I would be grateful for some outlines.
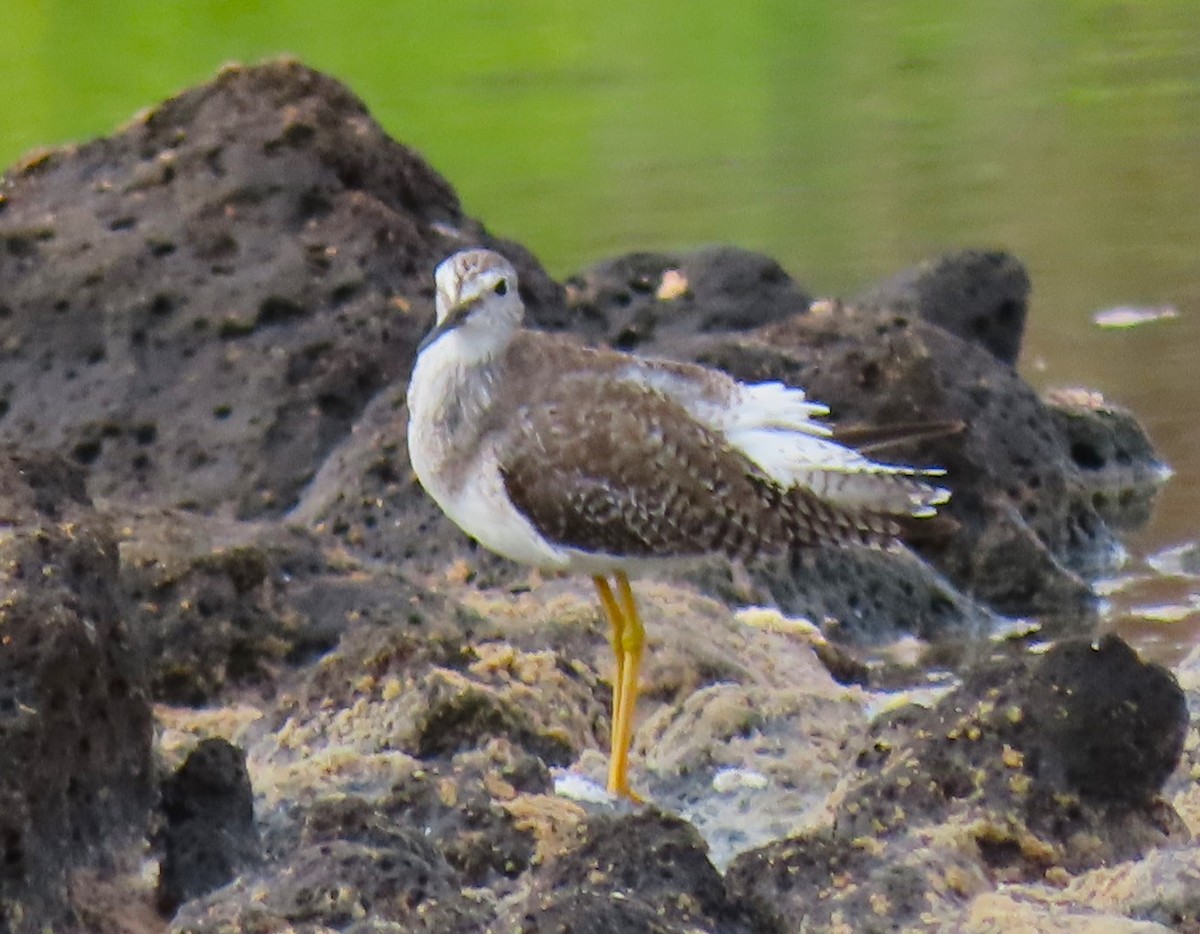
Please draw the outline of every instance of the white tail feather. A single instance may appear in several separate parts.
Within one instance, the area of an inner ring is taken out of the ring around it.
[[[831,434],[830,427],[813,420],[829,414],[829,408],[821,403],[808,400],[803,390],[787,386],[777,381],[750,385],[740,385],[733,404],[724,414],[722,428],[728,433],[759,429],[781,429],[813,436],[827,437]]]
[[[936,514],[936,506],[949,500],[949,492],[922,479],[945,475],[943,470],[879,463],[828,438],[829,428],[811,419],[829,413],[826,406],[807,400],[803,391],[774,382],[740,387],[737,403],[725,415],[723,427],[727,440],[782,487],[805,486],[823,498],[847,508],[927,517]]]

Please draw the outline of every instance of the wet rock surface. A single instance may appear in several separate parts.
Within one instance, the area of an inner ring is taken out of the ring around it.
[[[788,930],[787,918],[803,913],[819,929],[835,927],[837,917],[865,918],[860,930],[889,930],[918,923],[931,906],[950,917],[957,907],[997,883],[1063,878],[1138,857],[1158,847],[1190,841],[1189,830],[1176,812],[1157,793],[1178,762],[1189,722],[1183,691],[1168,671],[1141,663],[1126,644],[1112,636],[1098,645],[1078,642],[1059,644],[1040,659],[985,667],[930,708],[902,708],[878,719],[828,827],[743,854],[728,870],[731,887],[759,908],[758,921],[768,929]]]
[[[1067,444],[1071,460],[1079,469],[1079,477],[1099,517],[1115,530],[1138,529],[1150,518],[1156,488],[1169,473],[1169,468],[1159,460],[1133,414],[1106,401],[1098,392],[1059,390],[1048,394],[1046,400]]]
[[[1046,632],[1086,632],[1095,620],[1090,578],[1112,566],[1121,533],[1144,519],[1163,470],[1135,419],[1086,392],[1039,398],[1015,373],[1029,284],[1020,262],[1004,253],[954,253],[900,274],[851,302],[816,302],[771,259],[730,247],[619,257],[554,284],[522,247],[497,240],[462,211],[451,186],[413,152],[388,138],[346,87],[293,61],[230,69],[150,111],[110,138],[29,158],[0,181],[0,437],[0,549],[7,590],[0,612],[0,929],[23,931],[595,931],[990,930],[1007,909],[1038,930],[1083,930],[1106,919],[1131,931],[1195,925],[1193,834],[1200,832],[1196,665],[1180,667],[1183,690],[1117,640],[1063,644],[1040,656],[987,640],[1003,614],[1038,614]],[[519,267],[531,324],[628,349],[704,361],[740,376],[802,384],[863,440],[877,424],[938,423],[943,429],[874,456],[948,468],[950,521],[903,553],[819,552],[747,569],[710,561],[637,586],[648,632],[632,777],[648,804],[613,803],[602,796],[612,683],[609,640],[587,581],[546,579],[482,552],[439,513],[414,481],[406,453],[404,387],[417,341],[432,319],[432,266],[450,251],[475,243],[501,248]],[[911,641],[925,640],[891,668],[865,663],[854,647]],[[910,685],[912,704],[878,689]]]

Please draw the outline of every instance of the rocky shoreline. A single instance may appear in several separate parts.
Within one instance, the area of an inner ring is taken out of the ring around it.
[[[555,283],[530,254],[465,215],[451,186],[412,151],[388,138],[346,87],[293,61],[227,69],[99,141],[30,156],[0,179],[0,458],[5,600],[0,609],[0,928],[15,931],[1009,931],[1200,931],[1200,649],[1169,673],[1098,631],[1092,581],[1120,561],[1120,537],[1145,519],[1165,471],[1134,417],[1083,391],[1040,397],[1015,373],[1030,284],[1021,262],[999,251],[947,254],[844,301],[816,300],[769,258],[729,248],[620,257]],[[532,324],[631,350],[706,362],[746,379],[793,381],[830,406],[847,432],[904,420],[956,426],[895,452],[896,459],[945,466],[955,494],[940,532],[901,556],[843,550],[742,569],[714,561],[639,583],[651,641],[633,769],[640,807],[597,798],[609,713],[608,638],[584,581],[542,579],[479,550],[440,515],[412,479],[404,443],[404,388],[417,342],[432,320],[432,266],[470,243],[500,249],[517,264]],[[1028,640],[993,638],[1019,616],[1042,624]],[[877,662],[896,643],[911,650],[905,664]]]

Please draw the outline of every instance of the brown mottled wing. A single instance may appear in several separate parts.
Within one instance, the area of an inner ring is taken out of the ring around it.
[[[500,464],[508,496],[539,532],[553,542],[586,551],[629,557],[692,556],[715,552],[743,558],[761,551],[779,551],[791,544],[883,539],[892,529],[838,511],[804,491],[785,491],[770,481],[717,433],[692,419],[682,407],[659,392],[636,383],[583,377],[565,380],[559,393],[518,409],[499,450]]]

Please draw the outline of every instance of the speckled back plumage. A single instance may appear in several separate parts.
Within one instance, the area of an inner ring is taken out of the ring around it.
[[[681,404],[648,384],[614,377],[623,365],[624,355],[587,350],[563,338],[527,332],[514,345],[498,383],[504,387],[495,410],[507,416],[492,422],[505,489],[514,504],[546,539],[584,551],[635,557],[681,557],[717,553],[741,559],[798,545],[887,542],[899,528],[889,517],[872,512],[852,513],[825,502],[805,488],[783,489],[715,431],[691,417]]]

